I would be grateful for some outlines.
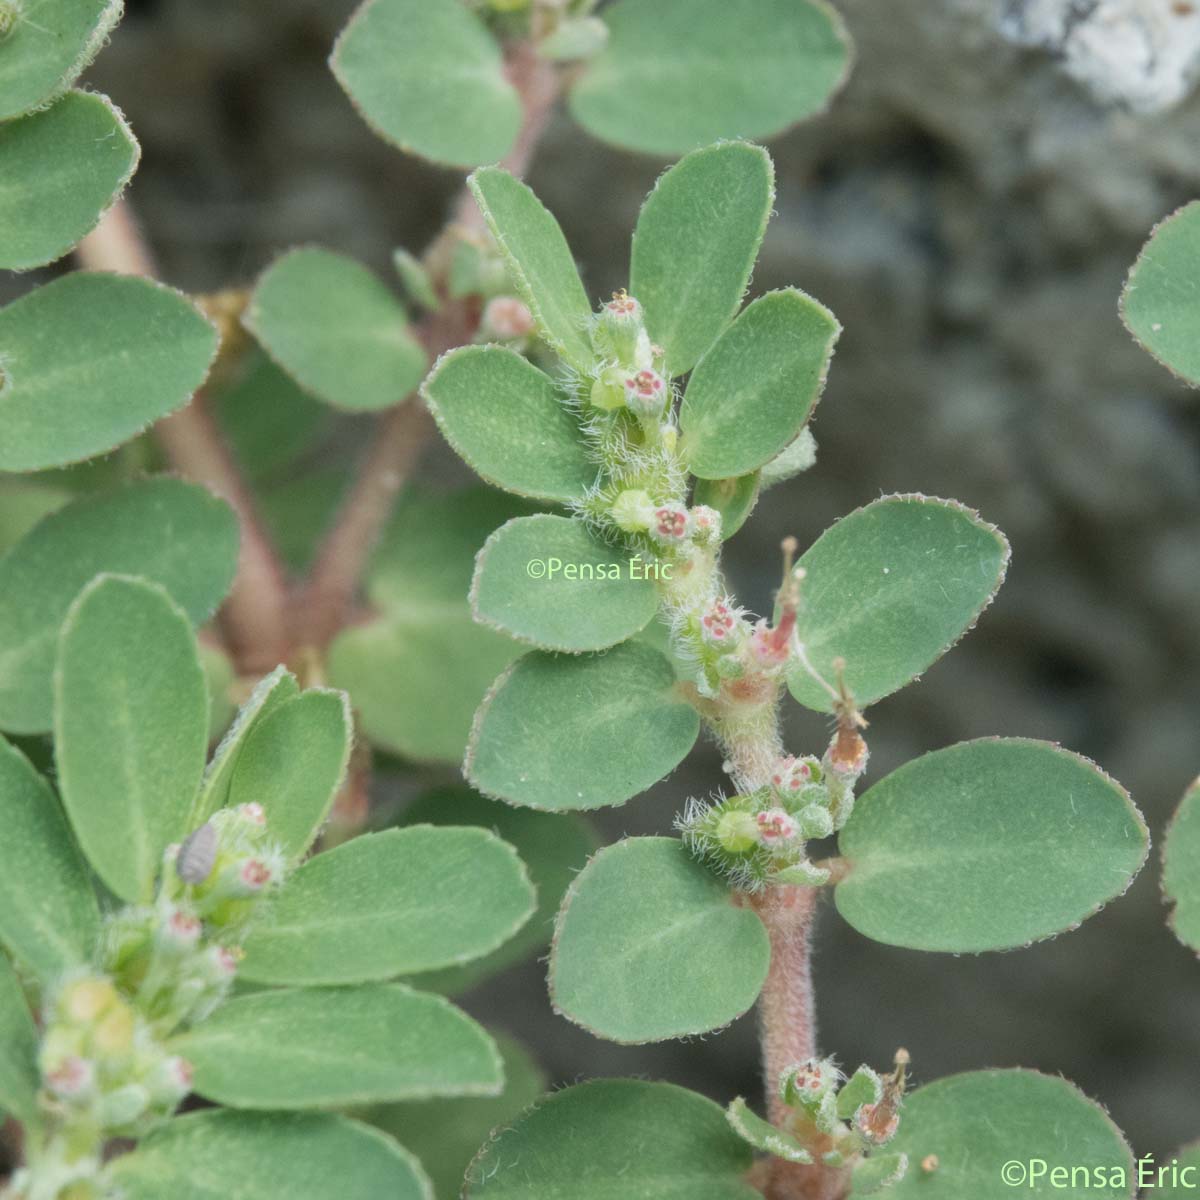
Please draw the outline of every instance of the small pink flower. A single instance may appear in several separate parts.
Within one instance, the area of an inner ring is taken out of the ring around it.
[[[755,627],[749,641],[750,651],[753,657],[760,665],[768,667],[782,665],[788,660],[789,650],[787,643],[780,638],[778,630],[770,628],[765,621],[760,621]]]
[[[678,506],[668,505],[656,509],[654,515],[655,524],[653,528],[654,535],[660,540],[666,542],[678,542],[687,536],[689,522],[686,510]]]
[[[798,830],[797,824],[787,812],[779,808],[772,808],[756,814],[760,836],[766,845],[775,845],[788,842],[795,838]]]
[[[258,891],[265,887],[272,882],[272,872],[269,866],[258,859],[248,859],[242,866],[240,870],[240,878],[245,887],[253,891]]]
[[[250,802],[240,806],[239,812],[243,819],[252,824],[261,827],[266,827],[266,813],[262,806],[255,802]]]
[[[176,1085],[182,1093],[190,1092],[194,1078],[194,1068],[190,1061],[177,1055],[167,1060],[165,1064],[165,1072],[172,1083]]]
[[[715,536],[720,531],[721,521],[720,514],[714,509],[706,505],[699,505],[692,508],[691,513],[692,525],[697,535],[701,537]]]
[[[771,786],[779,794],[786,795],[796,793],[812,781],[812,766],[806,761],[789,755],[777,761],[771,777]]]
[[[236,975],[238,967],[238,955],[228,947],[218,945],[211,948],[209,952],[209,960],[217,975],[224,978],[231,978]]]
[[[702,635],[705,641],[715,645],[729,644],[733,639],[738,622],[738,616],[726,601],[715,600],[708,605],[700,621]]]
[[[95,1068],[91,1062],[78,1056],[68,1056],[56,1067],[47,1073],[45,1078],[48,1087],[60,1097],[67,1098],[77,1097],[90,1090],[95,1080]]]
[[[503,296],[492,299],[485,308],[482,318],[483,327],[492,335],[502,340],[517,340],[531,335],[535,328],[535,323],[529,308],[519,299],[509,296]]]
[[[171,914],[166,924],[167,934],[171,941],[181,947],[189,947],[194,946],[201,936],[202,928],[202,922],[191,914],[177,909]]]
[[[638,319],[641,314],[641,306],[637,300],[623,289],[614,293],[611,301],[605,304],[605,310],[615,317],[630,320]]]
[[[666,384],[661,375],[651,369],[647,368],[625,378],[624,385],[626,404],[636,412],[657,413],[661,408],[666,396]]]

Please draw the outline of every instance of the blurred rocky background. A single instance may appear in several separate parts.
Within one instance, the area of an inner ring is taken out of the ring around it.
[[[792,532],[808,543],[834,518],[887,491],[917,491],[959,498],[1005,529],[1015,550],[1007,584],[976,630],[920,683],[871,711],[872,779],[926,750],[989,733],[1055,739],[1092,757],[1130,788],[1157,838],[1200,760],[1200,401],[1133,345],[1117,319],[1117,299],[1125,273],[1154,222],[1200,192],[1200,99],[1189,95],[1191,58],[1175,53],[1171,79],[1148,82],[1135,63],[1124,95],[1094,87],[1096,72],[1069,38],[1103,3],[1046,4],[987,0],[837,0],[859,47],[852,81],[828,114],[774,141],[779,200],[754,289],[795,283],[827,302],[846,326],[813,428],[820,448],[816,469],[771,493],[729,549],[730,572],[747,602],[763,611],[778,573],[778,539]],[[88,78],[126,110],[145,151],[131,194],[170,282],[196,292],[246,282],[284,247],[316,241],[358,256],[385,274],[394,245],[420,250],[443,222],[461,177],[405,157],[370,134],[328,72],[324,60],[353,0],[131,0],[128,17]],[[886,1065],[898,1044],[911,1050],[918,1080],[982,1066],[1019,1064],[1066,1076],[1107,1105],[1138,1151],[1162,1154],[1200,1135],[1200,964],[1166,929],[1155,855],[1130,894],[1074,933],[1025,951],[970,959],[893,950],[863,940],[829,911],[823,916],[816,967],[823,1046],[846,1062]],[[557,1082],[606,1073],[639,1073],[685,1083],[719,1098],[760,1094],[752,1017],[706,1039],[646,1048],[612,1047],[551,1015],[541,965],[530,963],[477,990],[467,1007],[530,1043]],[[553,126],[530,180],[563,224],[596,298],[625,283],[626,241],[640,202],[664,163],[603,148],[563,116]],[[686,797],[716,787],[720,760],[709,746],[651,794],[598,817],[605,837],[666,830]],[[817,750],[826,735],[820,718],[792,715],[790,747]],[[454,480],[461,468],[440,448],[425,465],[431,478]],[[341,434],[349,452],[371,427],[352,421]],[[1190,4],[1175,13],[1190,31]]]

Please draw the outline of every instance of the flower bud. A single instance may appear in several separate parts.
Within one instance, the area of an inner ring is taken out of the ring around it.
[[[726,810],[718,820],[715,833],[717,841],[723,849],[731,853],[740,854],[747,852],[759,844],[759,826],[754,814],[743,810]]]
[[[201,922],[196,916],[182,909],[175,908],[171,910],[164,920],[160,923],[156,932],[158,943],[163,949],[177,953],[181,953],[194,947],[200,939],[203,927]]]
[[[625,403],[637,416],[656,417],[661,414],[669,394],[667,386],[662,376],[652,369],[645,368],[631,375],[626,375],[623,380]]]
[[[204,956],[204,969],[203,974],[207,981],[215,983],[229,983],[236,975],[242,953],[237,949],[219,945],[215,945],[208,948]]]
[[[697,541],[703,544],[720,541],[721,525],[721,514],[715,509],[706,505],[696,505],[691,510],[691,518],[693,535]]]
[[[801,809],[797,816],[801,834],[805,838],[822,838],[830,836],[833,832],[833,820],[832,815],[828,809],[818,804],[811,804]]]
[[[659,433],[660,440],[665,448],[672,453],[676,450],[678,443],[678,429],[673,424],[665,423],[660,426]]]
[[[796,797],[806,787],[820,781],[822,773],[817,760],[810,756],[799,758],[789,755],[776,761],[771,773],[770,784],[773,793],[782,800]]]
[[[128,1084],[103,1096],[97,1108],[97,1113],[102,1125],[112,1128],[118,1128],[130,1125],[143,1115],[150,1106],[150,1096],[147,1090],[139,1084]]]
[[[177,1056],[170,1056],[159,1060],[142,1080],[155,1106],[172,1109],[188,1095],[192,1089],[194,1074],[192,1065],[187,1059]]]
[[[795,820],[782,808],[771,808],[755,815],[762,844],[769,848],[784,846],[796,839],[800,830]]]
[[[94,1093],[96,1074],[94,1064],[90,1061],[81,1057],[72,1055],[63,1059],[43,1074],[45,1085],[50,1092],[61,1099],[75,1101],[86,1100]]]
[[[839,1074],[832,1059],[819,1060],[814,1058],[786,1069],[780,1081],[780,1096],[784,1103],[792,1107],[801,1106],[811,1108],[832,1092],[838,1083]]]
[[[503,341],[515,341],[525,339],[535,332],[535,323],[529,308],[518,298],[510,296],[498,296],[489,301],[484,310],[481,320],[482,331],[488,336]]]
[[[243,822],[253,827],[261,829],[266,827],[267,822],[266,813],[262,805],[255,802],[249,802],[238,806],[237,813]]]
[[[741,678],[745,672],[745,665],[735,654],[722,655],[714,664],[717,675],[724,680],[733,680]]]
[[[622,289],[613,295],[612,300],[603,306],[596,323],[594,342],[601,354],[610,354],[619,365],[627,368],[642,365],[642,360],[649,358],[649,342],[645,331],[641,304]]]
[[[669,504],[655,509],[653,513],[653,523],[650,529],[651,535],[658,541],[665,544],[674,544],[683,541],[689,532],[689,514],[682,506]]]

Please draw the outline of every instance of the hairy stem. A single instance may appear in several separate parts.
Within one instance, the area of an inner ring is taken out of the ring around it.
[[[301,644],[323,648],[350,617],[359,582],[390,514],[396,497],[433,434],[433,424],[417,396],[413,396],[380,418],[376,433],[355,484],[317,554],[310,575],[300,589],[296,606]],[[519,177],[525,173],[563,87],[560,72],[537,56],[530,42],[513,42],[506,49],[506,69],[523,102],[523,123],[513,147],[500,165]],[[440,312],[423,321],[418,333],[432,360],[450,348],[470,342],[479,326],[479,305],[468,300],[447,301]],[[451,226],[481,231],[484,221],[468,190],[464,189],[456,204]]]
[[[173,466],[185,476],[203,484],[230,504],[240,521],[241,537],[237,577],[220,615],[220,625],[240,671],[257,672],[269,669],[286,656],[286,583],[280,560],[258,514],[248,485],[234,461],[212,417],[201,390],[188,406],[155,424],[154,432]],[[98,227],[81,242],[76,252],[83,268],[154,277],[157,273],[153,258],[127,203],[121,199],[105,216]]]

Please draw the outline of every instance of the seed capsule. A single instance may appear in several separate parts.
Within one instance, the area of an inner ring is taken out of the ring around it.
[[[185,883],[195,885],[203,883],[212,872],[216,860],[218,839],[216,830],[211,823],[206,823],[193,832],[182,844],[176,860],[176,870],[179,877]]]

